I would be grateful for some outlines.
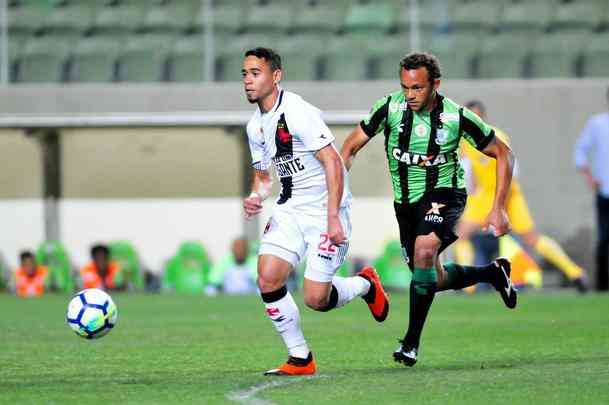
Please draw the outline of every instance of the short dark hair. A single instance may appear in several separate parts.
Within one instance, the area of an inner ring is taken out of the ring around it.
[[[30,259],[34,259],[34,255],[31,251],[27,250],[20,252],[20,259],[22,262],[27,259],[30,258]]]
[[[423,67],[425,67],[428,73],[429,79],[431,83],[435,80],[441,78],[441,68],[438,59],[433,55],[429,53],[422,52],[422,53],[417,52],[413,52],[406,55],[400,62],[400,69],[411,70],[417,69]]]
[[[486,112],[486,108],[483,102],[479,100],[469,100],[465,105],[468,109],[474,108],[478,108],[484,115]]]
[[[101,253],[106,254],[104,255],[109,256],[110,252],[108,247],[105,245],[101,244],[97,244],[92,247],[90,253],[91,251],[91,256],[94,257],[98,252]]]
[[[282,70],[282,64],[280,55],[272,49],[268,48],[261,47],[257,47],[246,51],[244,57],[253,56],[264,59],[269,63],[272,71],[278,70]]]

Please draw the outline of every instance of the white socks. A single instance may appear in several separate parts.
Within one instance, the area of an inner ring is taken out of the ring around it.
[[[336,304],[336,308],[343,306],[355,298],[363,296],[367,294],[370,288],[370,282],[362,277],[356,276],[343,278],[345,277],[334,276],[332,283],[336,289],[338,294],[338,300]]]
[[[267,315],[271,320],[275,328],[282,338],[287,348],[290,356],[306,359],[309,355],[310,351],[303,334],[300,324],[300,317],[299,310],[291,295],[285,286],[278,290],[268,293],[260,294],[265,305]],[[356,276],[346,278],[335,276],[332,281],[334,287],[338,296],[335,307],[336,308],[343,306],[357,297],[363,296],[368,293],[370,286],[370,282],[362,277]]]
[[[262,294],[262,298],[265,304],[267,315],[271,320],[275,328],[282,338],[287,348],[290,356],[306,359],[310,351],[308,347],[301,328],[299,310],[291,295],[284,286],[279,290],[270,293]]]

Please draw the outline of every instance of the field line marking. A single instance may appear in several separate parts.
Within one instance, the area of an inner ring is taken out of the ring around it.
[[[317,378],[325,377],[321,375],[316,376],[296,377],[297,378],[289,377],[278,377],[282,379],[279,379],[254,385],[246,389],[227,393],[226,398],[233,401],[251,405],[274,405],[273,402],[254,397],[260,392],[272,388],[288,385]]]

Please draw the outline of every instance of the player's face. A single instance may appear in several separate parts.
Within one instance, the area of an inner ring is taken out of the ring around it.
[[[420,111],[429,109],[440,83],[439,79],[429,82],[428,72],[425,67],[410,70],[402,69],[401,68],[400,75],[401,86],[406,98],[409,107],[415,111]]]
[[[273,91],[280,79],[281,71],[277,70],[273,73],[269,62],[262,58],[251,55],[244,59],[242,75],[245,93],[247,98],[250,103],[256,103],[268,97]]]
[[[36,267],[34,260],[30,257],[26,257],[22,262],[22,266],[27,274],[29,275],[33,275],[35,273]]]
[[[106,254],[102,252],[96,252],[94,256],[93,257],[95,264],[98,269],[106,269],[108,265],[108,258]]]

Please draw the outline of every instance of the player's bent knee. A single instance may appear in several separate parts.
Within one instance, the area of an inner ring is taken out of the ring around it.
[[[437,249],[433,247],[423,246],[425,247],[418,248],[415,252],[415,264],[419,263],[423,263],[433,265],[437,251]]]
[[[304,298],[305,305],[310,308],[317,311],[325,311],[328,306],[328,297],[325,295],[309,294],[311,295],[305,295]]]
[[[271,274],[270,272],[259,272],[257,283],[259,288],[262,293],[265,293],[278,290],[280,288],[285,285],[285,281],[283,277],[275,274]]]

